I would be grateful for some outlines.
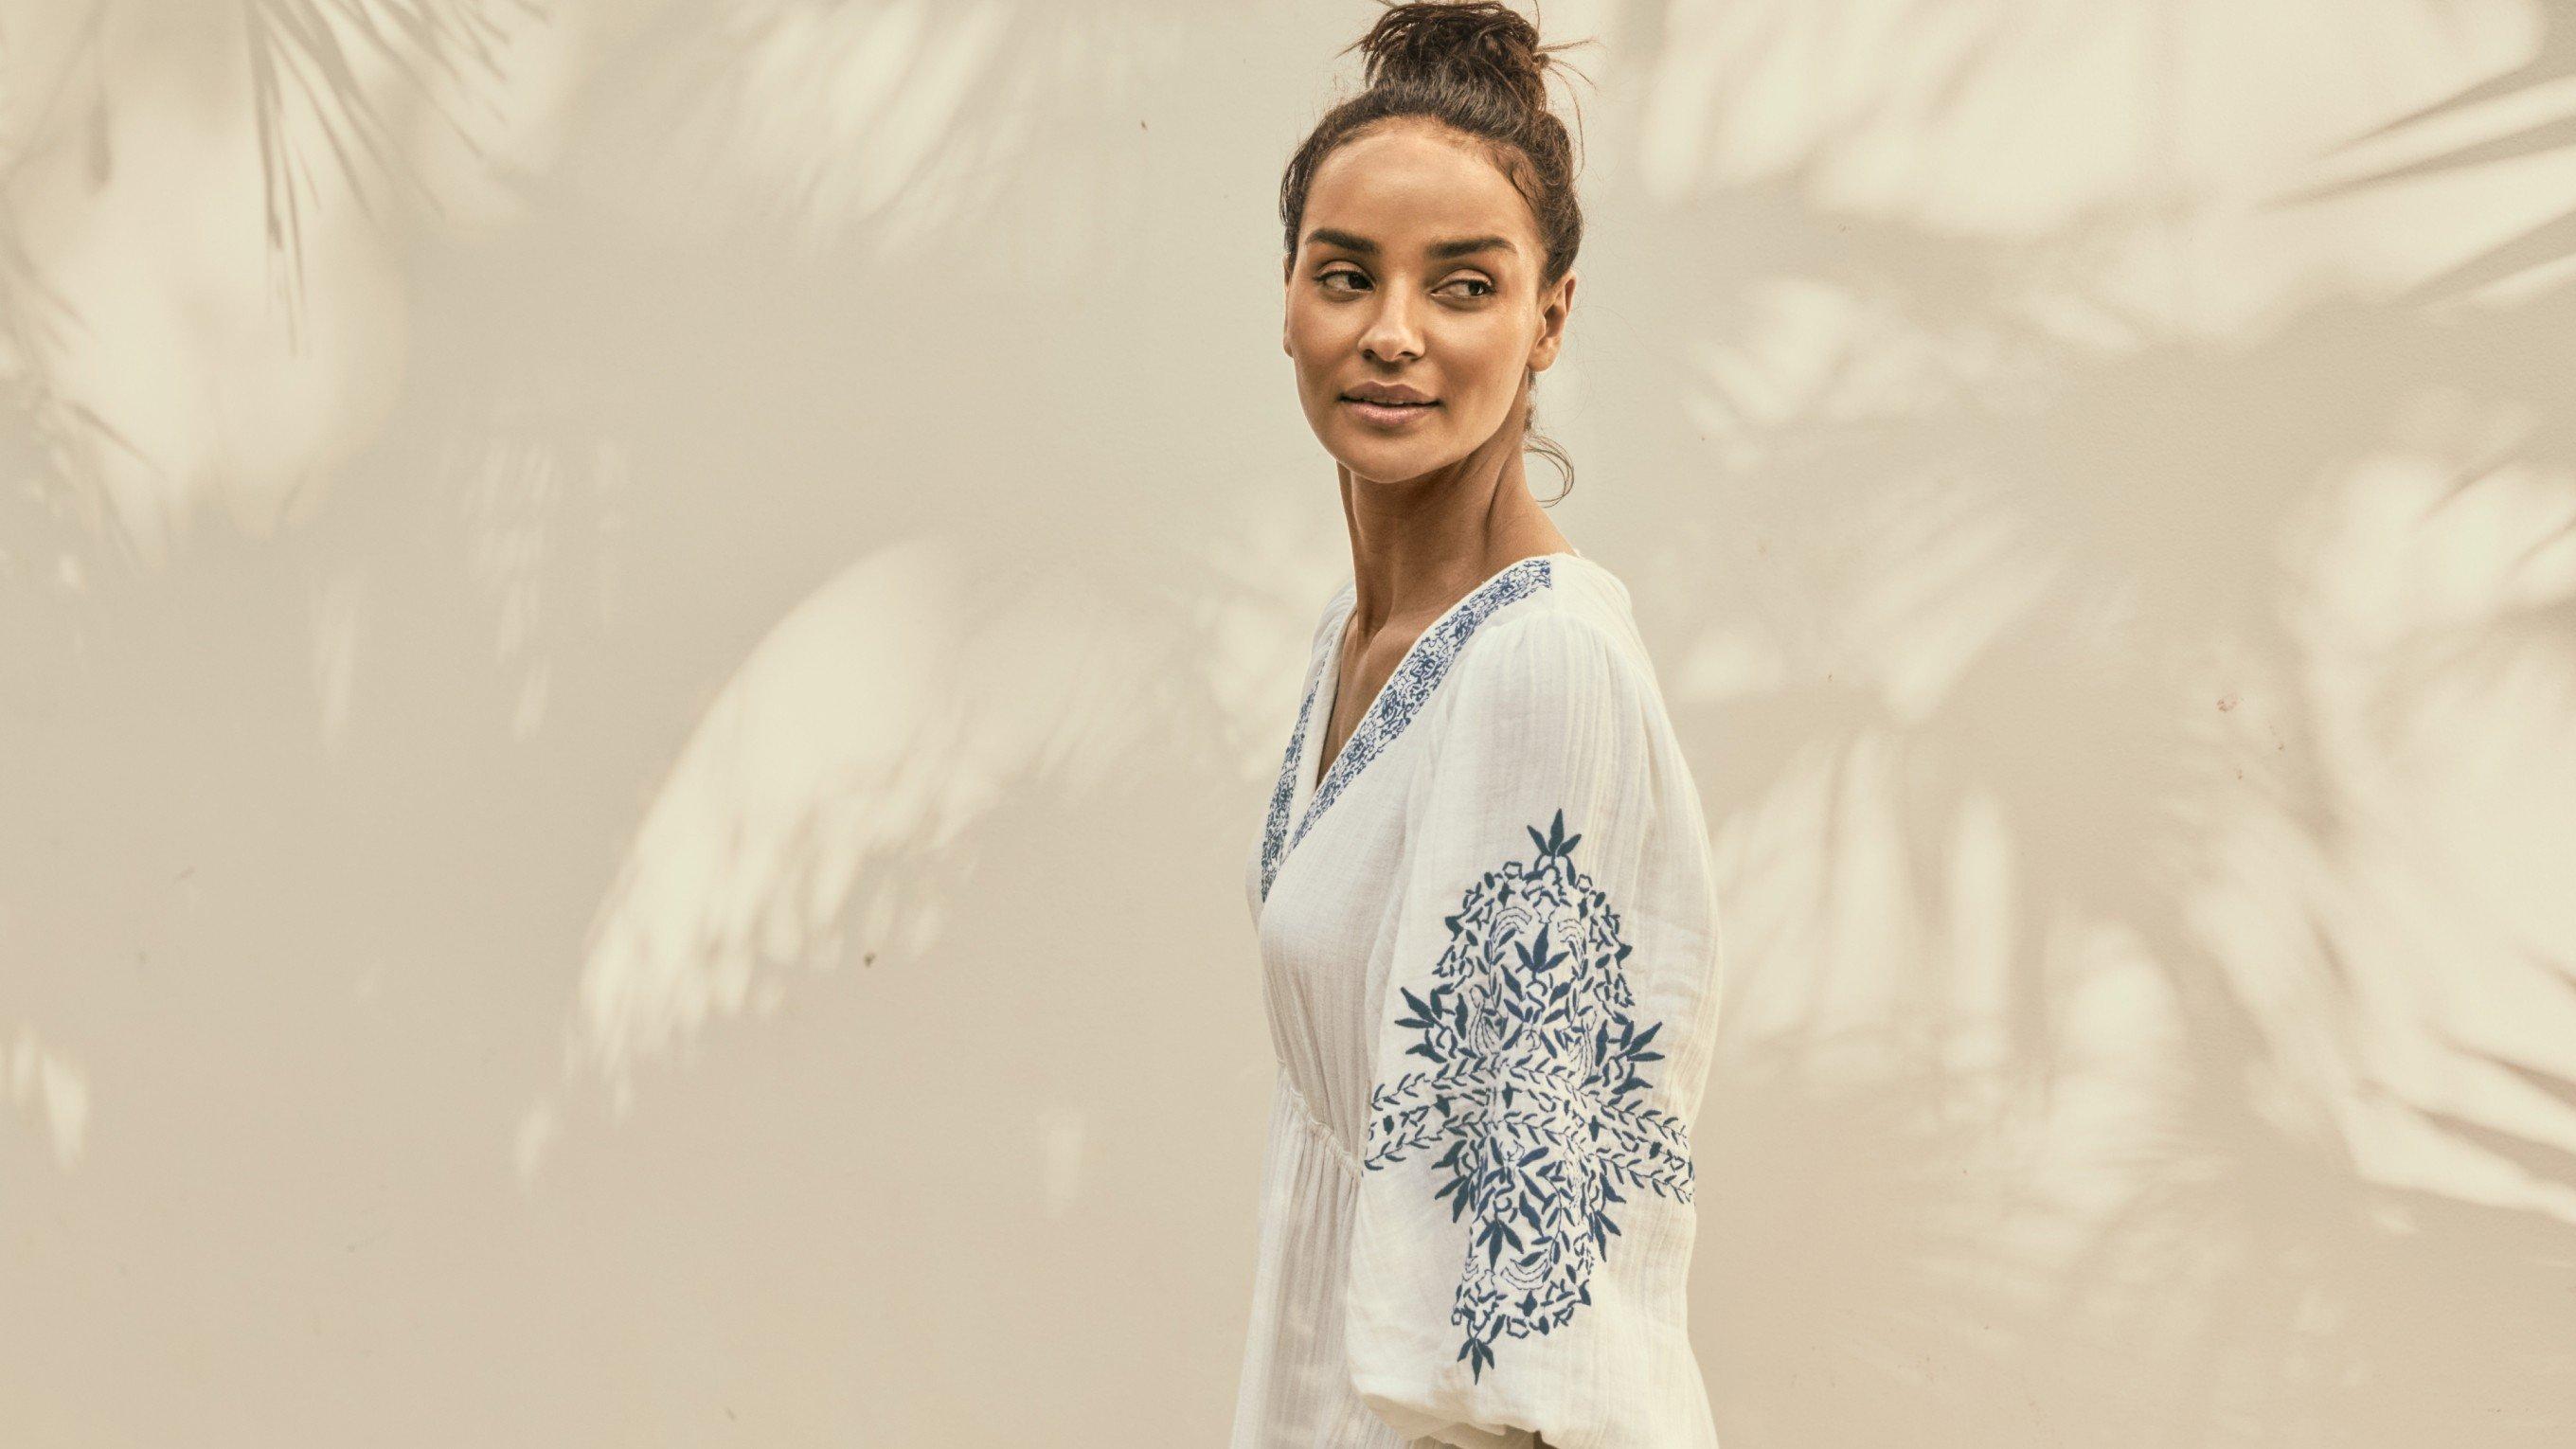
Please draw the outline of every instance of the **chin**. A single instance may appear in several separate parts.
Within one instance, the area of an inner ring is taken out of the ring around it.
[[[1356,478],[1371,482],[1398,483],[1426,476],[1457,460],[1458,454],[1445,448],[1414,442],[1398,447],[1363,442],[1358,445],[1331,449],[1336,459]]]
[[[1418,435],[1389,436],[1358,428],[1342,428],[1331,439],[1335,450],[1346,455],[1384,459],[1425,457],[1444,454],[1451,451],[1445,438],[1425,428]]]

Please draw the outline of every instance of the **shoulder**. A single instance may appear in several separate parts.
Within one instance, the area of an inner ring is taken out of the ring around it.
[[[1543,566],[1530,587],[1488,614],[1458,652],[1457,669],[1485,686],[1547,689],[1622,686],[1653,691],[1653,667],[1633,618],[1625,585],[1607,569],[1584,559],[1550,558],[1532,561]]]
[[[1441,689],[1439,734],[1520,742],[1590,740],[1604,751],[1653,750],[1670,732],[1651,672],[1626,635],[1612,624],[1576,608],[1530,607],[1493,620],[1461,649],[1451,680]]]

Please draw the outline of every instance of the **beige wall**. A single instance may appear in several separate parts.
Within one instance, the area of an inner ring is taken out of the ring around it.
[[[0,1444],[19,1446],[1197,1446],[1223,1442],[1244,1322],[1270,1056],[1241,882],[1316,611],[1349,566],[1330,465],[1303,424],[1277,344],[1279,167],[1340,84],[1367,4],[550,2],[550,14],[422,0],[447,30],[424,52],[389,1],[14,3],[0,11],[0,660]],[[1581,468],[1559,525],[1630,582],[1719,841],[1728,932],[1726,1033],[1703,1127],[1694,1325],[1728,1448],[2554,1445],[2576,1441],[2576,673],[2569,3],[1795,3],[1547,6],[1550,38],[1585,35],[1588,239],[1567,358],[1541,385],[1541,420]]]

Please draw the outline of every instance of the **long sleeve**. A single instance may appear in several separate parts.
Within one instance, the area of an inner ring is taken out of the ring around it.
[[[1718,991],[1718,925],[1705,823],[1648,665],[1628,640],[1588,619],[1545,610],[1491,624],[1461,656],[1447,688],[1436,752],[1414,784],[1391,970],[1377,1014],[1374,1077],[1346,1288],[1346,1351],[1355,1394],[1396,1432],[1473,1449],[1523,1449],[1542,1431],[1553,1449],[1662,1449],[1701,1444],[1708,1411],[1686,1327],[1686,1285],[1695,1226],[1691,1132],[1709,1067]]]

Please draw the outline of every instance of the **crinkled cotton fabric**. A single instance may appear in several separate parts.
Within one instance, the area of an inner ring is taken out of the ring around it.
[[[1331,762],[1319,760],[1355,585],[1342,585],[1316,628],[1297,719],[1245,875],[1277,1068],[1267,1132],[1250,1331],[1242,1359],[1231,1449],[1526,1449],[1541,1432],[1556,1449],[1716,1449],[1712,1413],[1687,1329],[1686,1290],[1695,1232],[1693,1132],[1711,1059],[1719,996],[1720,930],[1705,820],[1621,581],[1601,564],[1565,552],[1522,559],[1486,579],[1422,633]]]

